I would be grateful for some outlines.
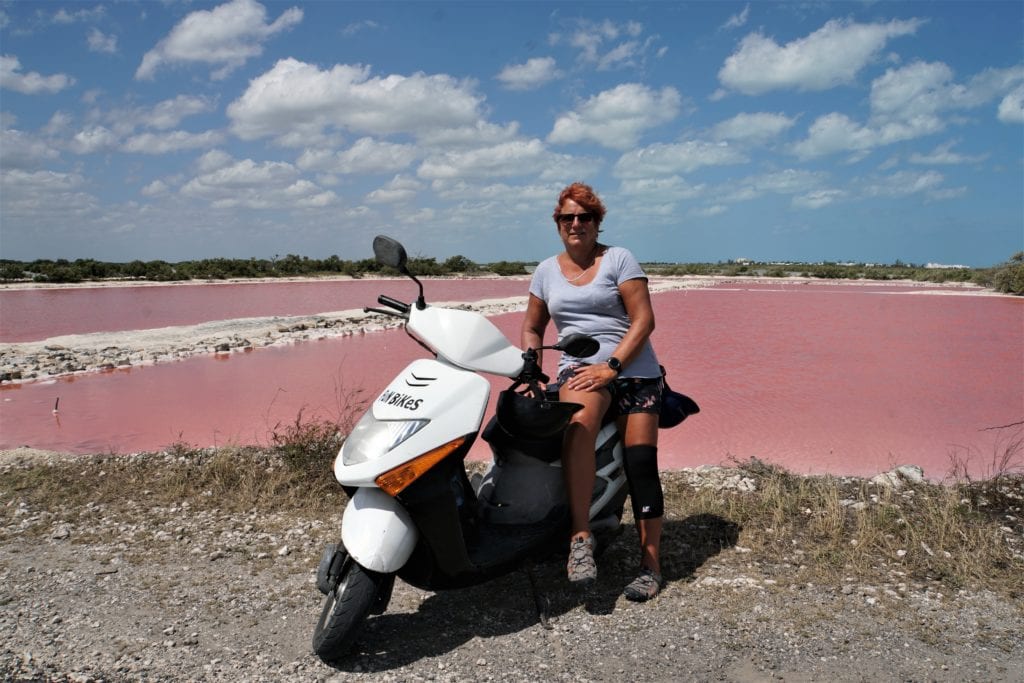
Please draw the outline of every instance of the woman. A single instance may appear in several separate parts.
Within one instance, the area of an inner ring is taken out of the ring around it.
[[[521,337],[522,348],[541,346],[547,324],[553,318],[559,337],[572,333],[587,333],[601,342],[598,353],[585,360],[563,354],[558,370],[559,399],[584,405],[573,417],[565,436],[562,459],[570,505],[572,532],[567,572],[570,582],[581,586],[595,582],[594,541],[589,528],[589,509],[595,478],[595,442],[602,418],[610,406],[614,406],[625,447],[625,466],[641,549],[640,573],[624,590],[625,597],[640,602],[657,596],[662,583],[659,559],[663,498],[657,466],[658,419],[663,385],[661,369],[648,339],[655,325],[646,276],[629,250],[600,243],[597,236],[607,209],[588,184],[575,183],[562,190],[553,216],[565,251],[543,261],[534,272]]]

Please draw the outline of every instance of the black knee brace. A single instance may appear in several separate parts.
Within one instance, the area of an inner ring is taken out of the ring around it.
[[[663,516],[663,493],[658,471],[656,446],[628,446],[624,450],[624,467],[627,479],[634,517],[636,520],[657,518]]]

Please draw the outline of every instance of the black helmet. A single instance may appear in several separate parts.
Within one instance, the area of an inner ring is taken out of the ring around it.
[[[528,438],[545,438],[557,434],[567,426],[572,415],[583,407],[582,404],[533,398],[508,389],[500,393],[497,402],[496,415],[498,423],[505,431],[515,437]]]

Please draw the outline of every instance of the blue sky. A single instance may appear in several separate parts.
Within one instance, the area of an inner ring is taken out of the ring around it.
[[[443,258],[459,253],[479,262],[541,259],[560,247],[550,215],[560,187],[579,179],[593,184],[609,206],[603,241],[628,247],[643,261],[817,260],[994,265],[1024,248],[1024,2],[443,2],[0,2],[0,258],[94,258],[113,261],[285,255],[368,257],[373,234],[386,233],[402,239],[413,254]]]

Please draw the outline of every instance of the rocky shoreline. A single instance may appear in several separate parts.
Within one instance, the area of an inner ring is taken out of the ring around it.
[[[199,355],[247,352],[256,348],[322,339],[366,334],[397,327],[401,324],[399,320],[378,314],[366,314],[360,309],[305,316],[281,316],[237,319],[145,330],[94,333],[53,337],[43,341],[0,344],[0,381],[15,382],[176,361]],[[525,299],[508,300],[502,299],[455,305],[466,310],[478,310],[490,316],[523,309]]]

